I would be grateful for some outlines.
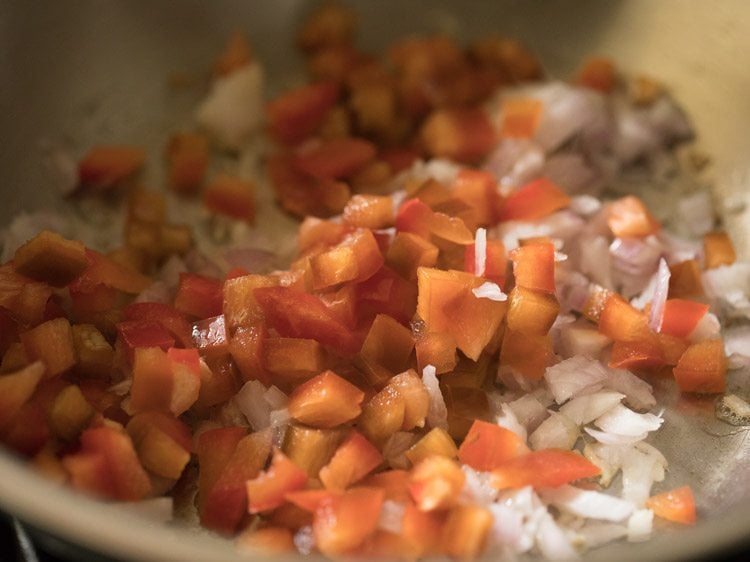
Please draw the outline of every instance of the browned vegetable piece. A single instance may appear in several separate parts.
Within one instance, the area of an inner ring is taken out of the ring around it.
[[[726,232],[718,231],[709,233],[704,236],[703,246],[704,250],[704,269],[712,269],[724,265],[730,265],[734,263],[736,259],[736,254],[731,240]]]
[[[334,2],[329,2],[324,4],[309,17],[300,30],[297,37],[297,43],[300,48],[306,51],[312,51],[325,47],[344,45],[351,43],[357,26],[357,18],[352,10]]]
[[[71,441],[78,437],[88,424],[95,412],[93,408],[83,395],[79,387],[75,385],[69,385],[59,393],[52,404],[49,416],[50,429],[58,436],[67,441]]]
[[[253,51],[244,34],[236,30],[230,37],[224,49],[216,61],[214,67],[215,74],[221,76],[225,76],[250,63],[253,59]]]
[[[108,377],[113,367],[114,351],[112,347],[102,334],[93,324],[77,324],[72,326],[73,343],[78,360],[77,370],[83,374],[89,376]]]
[[[45,282],[58,287],[65,286],[79,276],[87,266],[86,251],[85,246],[79,241],[69,240],[54,232],[44,230],[16,250],[14,257],[14,265],[17,272],[38,281]]]
[[[198,133],[185,132],[173,135],[168,144],[167,151],[169,185],[172,190],[179,193],[193,193],[198,190],[203,182],[208,164],[209,152],[208,138]]]
[[[451,436],[444,430],[440,428],[433,428],[411,447],[405,454],[409,461],[414,465],[418,464],[422,460],[434,455],[444,456],[450,458],[457,458],[458,450]]]
[[[312,477],[316,477],[320,471],[330,460],[343,436],[343,431],[336,429],[319,429],[298,425],[290,425],[287,430],[282,448],[282,450],[292,462],[304,470]]]

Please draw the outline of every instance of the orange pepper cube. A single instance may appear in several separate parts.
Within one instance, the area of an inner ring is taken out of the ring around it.
[[[727,363],[724,353],[724,346],[722,340],[708,340],[691,345],[683,354],[672,371],[678,386],[682,392],[691,392],[705,394],[721,393],[725,391]]]
[[[254,222],[256,206],[255,197],[256,186],[253,182],[244,180],[227,174],[223,174],[218,176],[208,185],[203,194],[203,200],[205,207],[216,213],[221,214],[250,223]]]
[[[433,455],[443,456],[452,459],[457,458],[458,450],[451,436],[443,428],[433,428],[411,447],[406,451],[405,455],[412,465],[417,465],[423,460]]]
[[[358,426],[370,440],[378,445],[382,445],[393,435],[403,427],[406,405],[403,397],[394,386],[387,385],[381,391],[376,394],[363,406],[361,415],[358,421]]]
[[[587,60],[578,71],[576,78],[576,83],[583,86],[596,90],[606,94],[611,92],[615,86],[617,77],[616,69],[614,64],[609,58],[603,57],[592,57]]]
[[[540,380],[544,373],[553,355],[552,342],[549,334],[541,335],[531,335],[509,330],[504,333],[500,356],[500,366],[506,366],[532,380]]]
[[[507,314],[507,326],[509,330],[536,335],[543,335],[547,333],[559,314],[560,306],[554,294],[537,291],[518,286],[509,293],[509,306]]]
[[[438,247],[422,237],[410,232],[398,232],[389,247],[386,254],[386,264],[406,280],[416,280],[418,267],[434,267],[437,262],[439,251]]]
[[[341,494],[329,492],[329,496],[323,498],[316,509],[313,522],[313,533],[317,548],[325,555],[332,556],[346,553],[360,545],[376,530],[384,497],[383,489],[360,487],[354,487]]]
[[[470,109],[440,109],[431,114],[424,123],[420,132],[420,140],[429,154],[436,157],[443,157],[469,163],[476,162],[486,155],[492,148],[496,141],[496,133],[488,115],[483,110],[476,108]]]
[[[262,341],[261,362],[263,369],[285,381],[291,382],[309,379],[324,370],[327,360],[327,355],[322,345],[315,340],[299,338],[267,338]]]
[[[409,482],[409,491],[412,498],[420,510],[427,511],[442,510],[456,505],[460,493],[464,486],[465,476],[457,462],[444,456],[434,455],[421,461],[411,470]]]
[[[328,288],[349,281],[363,281],[372,276],[385,262],[376,239],[371,230],[361,229],[349,235],[341,242],[329,250],[316,255],[310,258],[310,266],[313,288],[317,290]]]
[[[339,95],[339,86],[334,82],[322,82],[315,84],[307,85],[287,92],[269,103],[266,108],[270,132],[273,137],[282,142],[292,144],[302,140],[312,133],[322,124],[328,111],[335,105]]]
[[[73,441],[85,428],[95,413],[93,408],[86,399],[77,385],[68,385],[55,398],[48,416],[51,430],[58,436],[67,441]]]
[[[502,126],[500,135],[505,138],[533,138],[541,119],[543,112],[543,105],[541,101],[533,98],[521,98],[517,97],[507,99],[503,101],[501,109]]]
[[[510,257],[513,263],[513,269],[516,285],[524,288],[551,293],[555,293],[555,252],[553,244],[545,242],[528,244],[510,251]]]
[[[645,504],[647,508],[652,510],[656,516],[666,520],[687,525],[695,525],[696,519],[695,500],[691,489],[688,485],[662,493],[652,496],[646,500]]]
[[[167,414],[152,411],[138,414],[131,419],[126,428],[132,439],[140,461],[146,469],[162,477],[175,480],[179,478],[190,459],[190,454],[192,447],[192,442],[189,428],[179,420]]]
[[[248,499],[248,512],[252,514],[272,510],[282,505],[285,501],[286,494],[303,488],[308,479],[307,473],[295,464],[279,450],[275,450],[270,467],[254,478],[246,482],[246,488]]]
[[[253,291],[257,288],[278,286],[279,280],[276,276],[249,274],[226,280],[223,286],[223,309],[226,326],[232,333],[238,328],[242,326],[246,327],[254,325],[262,321],[264,317],[262,309],[258,304]]]
[[[705,235],[703,240],[704,258],[704,269],[712,269],[724,265],[730,265],[734,263],[736,259],[736,254],[731,240],[726,232],[712,232]]]
[[[46,370],[46,377],[50,378],[63,374],[72,368],[77,361],[70,322],[65,318],[57,318],[43,323],[25,332],[21,333],[20,337],[27,355],[31,361],[40,360],[44,363]]]
[[[91,149],[79,163],[78,169],[80,182],[83,186],[98,189],[106,189],[114,187],[131,176],[143,166],[146,156],[145,150],[139,148],[124,146],[96,146]]]
[[[73,343],[78,361],[76,370],[89,376],[108,377],[113,367],[114,349],[95,326],[88,324],[77,324],[72,326]]]
[[[18,370],[18,371],[0,376],[0,431],[4,430],[33,394],[44,373],[44,365],[40,362],[35,362]]]
[[[607,222],[612,233],[615,237],[622,238],[642,238],[655,233],[659,230],[660,225],[648,210],[642,200],[634,196],[626,196],[611,203],[608,208]]]
[[[399,323],[389,316],[382,314],[378,314],[373,322],[362,346],[360,355],[367,360],[378,364],[395,373],[405,370],[408,366],[408,362],[414,348],[414,339],[410,330]]]
[[[475,505],[465,505],[455,507],[450,511],[442,533],[441,547],[446,554],[457,560],[472,560],[478,557],[484,550],[489,532],[494,522],[494,517],[488,509]]]
[[[375,469],[383,462],[383,458],[379,450],[360,433],[353,429],[348,436],[335,452],[329,463],[320,470],[319,477],[326,489],[342,491],[359,481]]]
[[[172,190],[179,193],[194,193],[200,187],[203,182],[208,164],[209,152],[208,139],[203,135],[196,133],[176,133],[170,140],[167,148],[167,152],[169,185]]]
[[[521,438],[513,432],[497,425],[479,420],[475,420],[469,430],[458,451],[458,457],[461,462],[479,471],[490,471],[509,460],[529,452],[529,449]]]
[[[642,311],[638,310],[617,294],[608,297],[601,312],[599,319],[599,331],[613,340],[618,341],[639,341],[647,339],[651,336],[646,315]]]
[[[326,371],[301,385],[292,393],[289,399],[288,408],[290,416],[297,421],[319,428],[331,428],[355,419],[361,412],[360,405],[364,398],[364,394],[360,389],[331,371]]]
[[[420,372],[428,365],[434,366],[437,374],[447,373],[453,370],[458,363],[458,358],[455,338],[451,334],[444,332],[432,332],[419,336],[415,344],[415,348],[417,360],[417,365]]]
[[[321,429],[294,424],[288,427],[285,435],[282,450],[289,458],[293,462],[307,473],[309,477],[316,478],[321,470],[331,459],[343,436],[342,431],[338,429]]]
[[[348,224],[354,227],[374,229],[379,229],[386,228],[393,225],[395,220],[394,205],[394,201],[390,196],[364,195],[354,195],[349,201],[345,207],[343,213],[343,221]]]
[[[85,248],[81,242],[66,239],[56,233],[44,230],[16,250],[13,262],[15,268],[19,273],[35,280],[44,282],[57,287],[63,287],[72,281],[85,270],[88,265]]]
[[[503,201],[499,210],[499,217],[500,221],[521,220],[535,220],[543,218],[559,210],[567,207],[570,203],[570,197],[558,186],[546,178],[540,178],[522,186]]]

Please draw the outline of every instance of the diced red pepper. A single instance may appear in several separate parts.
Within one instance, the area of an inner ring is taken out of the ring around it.
[[[504,100],[501,109],[502,121],[501,136],[505,138],[532,138],[536,131],[541,120],[543,112],[543,105],[541,101],[536,99],[519,97],[521,98],[511,98]]]
[[[256,187],[253,182],[225,174],[221,174],[213,179],[203,193],[203,203],[211,211],[251,223],[254,222],[256,209],[255,196]]]
[[[453,183],[453,194],[472,208],[476,214],[476,222],[480,225],[493,225],[498,221],[497,212],[501,205],[501,198],[497,190],[497,181],[494,175],[488,172],[463,167],[458,173]]]
[[[599,320],[599,331],[614,340],[628,342],[648,340],[651,335],[648,325],[648,320],[645,314],[631,305],[623,298],[615,294],[608,297],[601,312]]]
[[[287,407],[292,418],[308,425],[321,428],[331,428],[354,419],[360,414],[364,394],[360,389],[331,371],[326,371],[297,387],[290,396]]]
[[[317,297],[300,291],[284,287],[269,287],[254,289],[255,297],[270,325],[278,331],[280,335],[287,337],[314,339],[338,352],[345,353],[356,353],[360,346],[356,338],[340,319],[334,316]]]
[[[705,394],[711,394],[724,392],[726,384],[727,361],[724,352],[724,346],[722,340],[708,340],[691,345],[686,350],[673,370],[674,376],[678,386],[682,392],[691,392]]]
[[[478,161],[490,151],[496,142],[496,134],[488,115],[481,109],[477,108],[467,109],[441,109],[431,114],[425,122],[420,132],[420,138],[428,153],[437,157],[443,157],[470,163]]]
[[[193,193],[200,187],[203,182],[208,165],[209,153],[208,139],[203,135],[198,133],[177,133],[170,139],[167,151],[169,182],[170,188],[179,193]]]
[[[578,71],[577,75],[575,80],[577,84],[599,91],[605,94],[610,93],[615,87],[617,76],[615,65],[609,58],[603,57],[592,57],[587,60]]]
[[[140,148],[121,146],[96,146],[91,149],[79,163],[78,172],[81,185],[99,190],[108,189],[115,186],[131,176],[142,167],[146,157],[145,151]]]
[[[215,317],[203,319],[195,323],[192,328],[192,336],[194,345],[198,348],[202,355],[222,356],[228,353],[229,338],[227,333],[225,320],[223,314]]]
[[[513,432],[497,425],[479,420],[475,420],[472,425],[458,450],[458,457],[461,462],[479,471],[490,471],[509,460],[529,452],[529,449],[521,438]]]
[[[499,210],[499,217],[500,221],[521,220],[538,220],[570,205],[570,197],[558,186],[546,178],[539,178],[524,185],[505,199],[502,203]]]
[[[523,288],[550,293],[555,293],[555,253],[554,246],[550,243],[533,243],[512,250],[509,255],[513,265],[513,271],[516,285]]]
[[[368,195],[354,195],[349,201],[343,211],[343,219],[345,223],[356,227],[374,229],[372,230],[386,228],[393,225],[394,221],[394,203],[392,198],[388,196]]]
[[[706,304],[682,299],[668,299],[665,304],[659,332],[681,338],[686,338],[695,328],[708,311],[710,307]]]
[[[384,264],[384,257],[376,240],[371,230],[367,229],[357,229],[334,247],[327,251],[318,254],[311,257],[309,263],[313,288],[318,291],[348,281],[355,282],[364,281],[373,275]]]
[[[736,254],[731,240],[726,232],[712,232],[705,235],[703,240],[704,260],[704,269],[712,269],[724,265],[730,265],[734,263],[736,259]]]
[[[535,488],[552,487],[557,487],[574,481],[599,475],[602,470],[579,454],[571,451],[554,449],[539,450],[509,460],[493,470],[492,475],[492,485],[498,489],[519,488],[526,486],[531,486]]]
[[[181,273],[179,283],[174,303],[175,307],[182,312],[200,318],[214,317],[222,314],[223,294],[222,283],[216,279],[192,273]]]
[[[63,287],[75,279],[85,270],[88,265],[85,246],[80,242],[66,239],[56,233],[44,230],[17,249],[14,255],[13,264],[17,272],[35,280],[48,283],[57,287]]]
[[[328,556],[343,554],[360,545],[376,529],[383,502],[384,495],[383,490],[374,488],[356,487],[348,490],[340,495],[333,494],[323,498],[316,509],[313,524],[313,533],[317,548],[324,554]]]
[[[126,321],[142,321],[155,322],[161,324],[174,338],[182,347],[193,347],[192,331],[191,327],[181,312],[174,307],[166,304],[153,302],[136,302],[128,305],[124,308],[123,314]]]
[[[615,237],[624,238],[633,237],[638,238],[642,238],[655,233],[660,229],[660,225],[648,210],[642,200],[635,196],[626,196],[611,203],[608,208],[608,224],[611,231]]]
[[[666,520],[687,525],[693,525],[696,521],[696,513],[694,497],[690,486],[684,486],[652,496],[646,500],[645,504],[647,508],[652,510],[656,516]]]
[[[376,156],[376,148],[371,142],[361,139],[349,137],[324,141],[313,142],[301,146],[295,153],[294,164],[299,170],[316,177],[331,179],[341,179],[349,177],[367,165]]]
[[[339,86],[334,82],[321,82],[321,83],[304,86],[285,93],[268,104],[266,110],[271,135],[278,140],[285,143],[297,143],[311,134],[319,127],[328,111],[334,106],[339,95]]]
[[[175,346],[175,339],[169,331],[160,323],[150,320],[129,320],[117,324],[118,337],[124,346],[129,361],[133,362],[135,357],[136,350],[140,348],[159,348],[164,351]]]
[[[456,461],[439,455],[433,455],[423,460],[411,470],[409,484],[409,491],[412,498],[420,510],[427,511],[442,510],[456,505],[460,493],[463,488],[465,480],[465,475]]]
[[[476,505],[464,505],[455,507],[450,511],[442,533],[441,547],[446,554],[457,560],[472,560],[478,557],[483,551],[487,542],[487,538],[495,520],[489,509]]]
[[[352,430],[348,436],[336,451],[328,464],[320,470],[319,477],[325,488],[333,490],[344,490],[356,483],[380,465],[383,461],[383,457],[375,446],[356,430]]]
[[[279,450],[275,450],[270,467],[254,478],[246,482],[246,488],[248,499],[248,513],[258,513],[270,510],[280,506],[286,501],[286,494],[302,488],[307,481],[308,477],[305,471],[298,467]]]

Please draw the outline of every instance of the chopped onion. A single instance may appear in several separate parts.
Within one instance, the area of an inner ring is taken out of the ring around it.
[[[538,450],[550,448],[554,448],[570,450],[574,447],[579,435],[579,430],[577,425],[571,420],[563,414],[551,411],[549,417],[543,421],[529,437],[529,444],[533,450]]]
[[[275,428],[280,427],[288,424],[291,419],[289,411],[287,408],[281,408],[272,410],[269,415],[269,426]]]
[[[539,524],[536,535],[537,545],[542,555],[551,560],[567,560],[576,558],[576,553],[566,535],[557,524],[549,513],[545,511],[540,518]]]
[[[570,358],[576,356],[581,356],[593,359],[599,358],[606,347],[611,344],[611,339],[599,332],[598,329],[589,322],[584,320],[580,320],[562,327],[560,331],[560,351],[563,357]]]
[[[578,425],[582,425],[590,423],[601,416],[620,403],[625,396],[619,392],[609,391],[602,391],[574,398],[565,404],[560,409],[560,413],[566,416]]]
[[[461,493],[461,500],[464,502],[486,506],[494,502],[498,494],[497,490],[491,483],[491,477],[490,473],[477,471],[466,465],[462,465],[461,468],[465,476],[464,486]]]
[[[628,531],[627,535],[629,541],[634,542],[646,541],[652,533],[654,513],[649,509],[639,509],[632,514],[628,521]]]
[[[487,252],[487,232],[485,228],[477,228],[475,236],[475,275],[481,277],[485,275]]]
[[[613,284],[610,263],[609,242],[604,236],[582,237],[578,241],[579,246],[580,258],[579,268],[582,273],[590,277],[591,281],[608,289],[613,289]]]
[[[685,226],[691,236],[696,237],[702,237],[713,229],[715,224],[713,204],[710,192],[706,190],[700,190],[695,193],[681,197],[677,204],[677,212],[679,219],[679,224]]]
[[[561,404],[584,390],[594,391],[600,389],[607,377],[607,372],[600,362],[581,356],[567,359],[547,368],[544,377],[557,403]]]
[[[617,434],[601,431],[586,427],[584,430],[602,444],[611,445],[629,445],[646,438],[648,434],[646,432],[636,435],[625,435]]]
[[[551,504],[572,514],[580,517],[597,519],[615,522],[623,521],[633,513],[634,507],[631,502],[606,494],[594,491],[581,489],[568,485],[564,485],[557,488],[543,489],[539,491],[540,498],[546,503]]]
[[[447,410],[444,399],[437,380],[435,366],[428,365],[423,368],[422,380],[429,394],[429,406],[426,420],[429,427],[446,429],[448,428],[447,415]]]
[[[590,195],[582,194],[571,198],[569,209],[580,216],[585,217],[590,217],[599,211],[602,205],[599,199]]]
[[[266,388],[263,384],[256,380],[246,382],[233,399],[250,424],[252,428],[256,431],[269,427],[271,423],[270,418],[272,407],[265,398]]]
[[[638,410],[645,410],[651,408],[656,405],[656,400],[653,394],[653,390],[650,384],[625,369],[609,369],[609,375],[603,383],[606,388],[620,392],[625,395],[624,402],[629,406]]]
[[[390,437],[383,447],[382,453],[385,460],[392,468],[403,469],[409,468],[411,464],[404,454],[418,439],[416,435],[410,432],[403,432],[399,431]]]
[[[288,404],[288,399],[287,395],[274,385],[272,385],[264,392],[263,396],[264,400],[269,404],[271,408],[275,409],[279,409],[284,407]]]
[[[507,301],[508,297],[500,288],[496,283],[490,282],[485,282],[480,286],[472,289],[472,292],[476,298],[485,298],[493,301],[500,302]]]
[[[378,522],[378,528],[382,530],[397,534],[401,533],[403,525],[403,520],[405,512],[406,506],[404,503],[387,499],[383,501]]]
[[[524,523],[525,515],[518,510],[507,505],[496,503],[492,503],[488,508],[492,514],[494,521],[489,533],[488,541],[490,547],[498,547],[509,548],[513,554],[518,554],[529,551],[533,546],[535,537],[526,531]]]
[[[664,480],[664,466],[661,461],[663,457],[658,456],[634,447],[630,447],[622,451],[622,482],[623,488],[622,497],[633,502],[637,507],[642,507],[651,494],[651,489],[654,482]]]
[[[509,404],[505,403],[500,405],[500,412],[496,414],[495,420],[497,425],[511,431],[520,437],[525,442],[527,439],[527,428],[519,420]]]
[[[748,297],[750,293],[750,263],[738,262],[730,265],[725,265],[704,271],[702,275],[703,286],[708,297],[712,299],[715,305],[719,305],[721,309],[731,317],[743,317],[750,318],[750,301]]]
[[[223,257],[227,264],[231,268],[241,268],[253,273],[266,273],[275,268],[277,260],[276,254],[264,249],[249,247],[233,247],[224,251]]]
[[[648,413],[639,414],[620,404],[617,404],[596,420],[595,423],[600,429],[606,432],[627,436],[636,436],[656,430],[663,424],[663,417]]]
[[[725,353],[729,359],[729,368],[739,368],[750,365],[750,326],[738,326],[727,329],[724,333],[724,343]]]
[[[660,332],[663,319],[665,305],[669,289],[669,284],[671,273],[669,268],[663,257],[659,261],[658,269],[656,275],[656,280],[653,297],[651,303],[648,325],[651,330],[656,332]]]
[[[293,541],[295,547],[300,554],[304,555],[308,555],[312,553],[315,547],[315,540],[312,527],[310,526],[303,526],[294,534]]]
[[[541,174],[556,184],[564,186],[567,193],[574,194],[592,190],[592,188],[598,187],[596,184],[599,177],[596,171],[586,160],[583,155],[576,153],[569,152],[565,153],[557,153],[548,158]],[[585,196],[595,201],[597,200],[590,196]]]
[[[224,146],[234,149],[240,148],[261,125],[263,112],[263,72],[259,63],[251,63],[227,76],[215,80],[207,97],[198,108],[196,115],[197,122],[208,131]]]
[[[691,343],[696,343],[707,340],[716,339],[720,336],[721,328],[720,322],[714,314],[707,312],[701,319],[693,330],[688,336]],[[746,348],[744,349],[749,350],[750,348]]]
[[[627,536],[628,532],[628,528],[622,524],[606,523],[594,521],[585,523],[577,532],[583,543],[586,548],[595,548],[621,538]]]

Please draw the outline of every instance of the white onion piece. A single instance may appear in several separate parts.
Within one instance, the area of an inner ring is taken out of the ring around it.
[[[416,160],[411,167],[403,171],[394,178],[391,183],[391,188],[395,191],[405,190],[407,184],[413,181],[421,182],[432,179],[437,181],[446,185],[452,185],[461,167],[453,161],[439,158],[435,158],[426,162],[420,159]]]
[[[500,412],[496,414],[495,419],[497,425],[511,431],[517,435],[525,442],[526,442],[528,434],[526,426],[521,423],[512,409],[509,404],[505,403],[499,405]]]
[[[599,199],[590,195],[583,194],[572,197],[570,202],[569,209],[580,216],[585,217],[590,217],[599,211],[602,205]]]
[[[653,390],[651,385],[629,371],[624,369],[609,369],[609,375],[604,382],[604,386],[609,389],[619,392],[625,395],[624,402],[631,407],[638,410],[646,410],[656,405],[656,400],[653,394]]]
[[[259,63],[252,63],[226,76],[215,80],[207,97],[198,108],[196,115],[196,121],[224,146],[237,150],[261,126],[263,113],[263,72]]]
[[[581,154],[575,153],[558,153],[548,158],[541,173],[542,176],[547,178],[564,189],[566,193],[571,194],[581,193],[590,189],[598,179],[598,175],[596,171],[585,159]]]
[[[620,287],[620,292],[624,297],[629,298],[641,292],[648,284],[652,276],[657,270],[659,260],[663,252],[661,244],[656,237],[650,236],[642,240],[638,239],[626,239],[616,238],[608,248],[612,259],[613,280],[616,287]]]
[[[475,269],[475,275],[481,277],[485,275],[487,254],[487,230],[484,228],[477,228],[475,236],[475,261],[474,265]]]
[[[537,428],[529,437],[529,444],[534,451],[550,448],[555,448],[569,450],[573,448],[578,438],[579,434],[578,426],[565,415],[555,412],[550,412],[550,416],[541,423]]]
[[[714,301],[714,305],[719,305],[722,311],[733,317],[745,317],[750,318],[750,301],[748,297],[750,293],[750,263],[742,262],[737,262],[730,265],[725,265],[704,271],[702,275],[703,286],[708,297]]]
[[[620,403],[625,396],[619,392],[609,391],[602,391],[574,398],[562,406],[559,411],[578,425],[584,425],[592,422]]]
[[[642,111],[623,104],[617,106],[616,117],[616,135],[613,142],[612,149],[619,160],[624,163],[630,163],[640,156],[654,151],[661,143],[661,138],[659,134],[653,127],[649,121],[649,116]]]
[[[532,534],[526,532],[524,523],[525,515],[518,510],[506,505],[497,503],[493,503],[487,507],[493,515],[493,524],[490,530],[488,538],[488,546],[491,548],[509,548],[513,554],[518,554],[528,552],[533,546],[534,542],[534,538]]]
[[[600,429],[606,432],[629,436],[635,436],[657,430],[663,424],[663,417],[648,413],[639,414],[620,404],[617,404],[596,420],[595,423]]]
[[[498,492],[491,483],[491,474],[486,472],[479,472],[466,465],[462,465],[461,469],[465,476],[464,486],[461,492],[460,499],[461,503],[468,503],[486,506],[494,502],[497,497]]]
[[[513,413],[521,425],[528,431],[532,431],[536,429],[542,421],[550,415],[547,408],[550,404],[546,404],[538,399],[536,394],[526,394],[506,405]]]
[[[422,380],[429,394],[429,406],[426,420],[429,427],[446,429],[448,428],[447,415],[447,410],[443,395],[440,389],[435,367],[431,365],[428,365],[423,368]]]
[[[658,456],[630,447],[622,451],[622,498],[631,501],[637,506],[642,507],[651,494],[651,489],[654,482],[664,480],[664,466]]]
[[[156,281],[149,286],[136,296],[134,302],[140,303],[147,302],[170,304],[174,301],[174,297],[173,293],[165,283],[160,281]]]
[[[678,224],[683,225],[687,230],[689,235],[696,237],[702,237],[713,229],[715,222],[713,204],[710,192],[707,190],[700,190],[695,193],[681,197],[677,204],[677,208]]]
[[[607,289],[612,289],[613,285],[610,261],[609,242],[604,236],[584,237],[582,236],[579,240],[580,261],[579,266],[581,273],[588,276],[593,282]]]
[[[631,502],[606,494],[594,491],[581,489],[568,485],[564,485],[557,488],[550,488],[539,490],[539,496],[544,502],[555,506],[579,517],[596,519],[617,522],[623,521],[633,513],[634,507]]]
[[[406,506],[405,504],[387,499],[383,501],[377,526],[382,530],[397,534],[401,533]]]
[[[264,392],[263,396],[264,400],[269,404],[272,409],[278,409],[282,408],[286,406],[288,402],[288,398],[286,394],[274,385],[272,385]]]
[[[583,525],[577,532],[584,546],[589,549],[597,547],[627,536],[628,532],[628,528],[624,525],[611,523],[604,523],[596,521],[591,521]]]
[[[164,496],[162,497],[151,498],[133,502],[123,502],[114,504],[119,509],[130,513],[136,516],[160,523],[167,523],[173,520],[173,497]]]
[[[490,282],[485,282],[480,286],[473,289],[472,290],[473,295],[477,298],[485,298],[493,301],[500,302],[507,301],[508,295],[504,293],[496,283]]]
[[[710,312],[707,312],[701,319],[693,330],[688,336],[689,341],[693,343],[720,338],[721,326],[717,317]],[[750,348],[745,348],[746,351],[750,351]]]
[[[269,423],[270,427],[276,428],[281,427],[286,425],[290,422],[291,418],[288,408],[280,408],[272,410],[269,414]]]
[[[558,266],[556,269],[555,281],[556,287],[555,291],[561,308],[561,312],[565,312],[570,310],[581,312],[585,305],[590,293],[590,283],[588,278],[584,275],[577,271],[572,270],[570,267]]]
[[[245,383],[236,395],[233,400],[247,419],[253,429],[257,431],[264,429],[270,426],[270,416],[272,408],[265,398],[266,388],[263,384],[256,380],[252,380]]]
[[[597,328],[587,321],[583,320],[578,321],[562,327],[560,331],[560,351],[563,356],[567,358],[578,356],[583,356],[592,359],[596,359],[600,357],[607,346],[611,344],[611,340],[605,335],[600,333]]]
[[[311,526],[302,526],[294,535],[293,540],[296,550],[303,555],[308,555],[312,553],[315,547],[315,540]]]
[[[557,524],[549,513],[545,511],[540,520],[536,535],[537,545],[542,555],[551,560],[569,560],[577,557],[576,552],[564,532]]]
[[[650,309],[648,322],[649,328],[653,331],[661,331],[661,327],[663,319],[665,303],[666,303],[671,275],[670,270],[664,258],[660,258],[657,271],[655,287]]]
[[[628,521],[628,540],[632,542],[639,542],[649,539],[652,532],[654,513],[649,509],[639,509],[632,514]]]
[[[602,444],[611,445],[630,445],[638,441],[640,441],[646,438],[648,434],[646,432],[636,435],[625,435],[617,434],[601,431],[586,427],[584,430]]]
[[[724,334],[724,345],[725,353],[729,359],[729,364],[730,368],[741,368],[750,364],[750,326],[737,326],[725,330]]]
[[[404,454],[418,439],[416,435],[410,432],[403,432],[399,431],[390,437],[383,447],[382,456],[392,468],[403,469],[409,468],[411,464]]]
[[[547,368],[544,375],[548,387],[558,404],[562,404],[573,396],[578,394],[585,389],[592,391],[599,389],[607,378],[607,371],[599,362],[585,357],[572,357]]]
[[[124,396],[128,394],[132,386],[133,378],[129,378],[124,380],[109,387],[107,391],[112,393],[118,396]]]

